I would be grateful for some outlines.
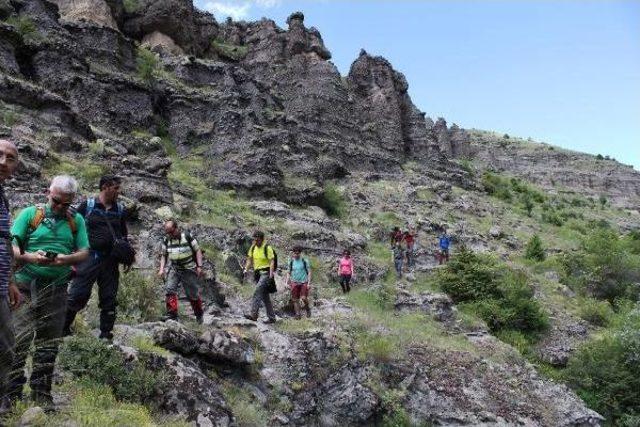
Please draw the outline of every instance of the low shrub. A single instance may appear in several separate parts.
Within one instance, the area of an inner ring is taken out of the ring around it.
[[[346,203],[344,195],[337,185],[328,182],[324,187],[323,198],[321,202],[321,206],[329,216],[338,217],[342,217],[346,212]]]
[[[640,255],[634,253],[634,246],[633,239],[628,236],[619,236],[614,230],[600,228],[595,230],[583,237],[578,249],[572,252],[564,254],[561,258],[561,282],[577,292],[600,299],[605,299],[613,304],[617,298],[637,299],[640,291],[635,284],[640,282]]]
[[[460,303],[465,310],[470,311],[485,321],[493,332],[505,330],[518,330],[534,338],[537,333],[547,328],[548,323],[547,316],[533,297],[533,290],[527,283],[528,277],[524,272],[512,270],[506,265],[498,262],[489,256],[476,254],[463,247],[458,252],[445,267],[437,273],[437,281],[441,289],[449,294],[455,302]]]
[[[576,391],[579,396],[592,408],[604,416],[607,420],[607,425],[633,425],[640,417],[640,306],[636,306],[633,310],[623,315],[620,324],[613,330],[606,333],[601,337],[593,340],[581,346],[569,361],[564,374],[565,379]]]
[[[614,314],[612,307],[608,301],[601,301],[591,298],[584,298],[580,301],[579,308],[579,316],[583,319],[596,326],[607,326]]]
[[[161,285],[155,283],[152,278],[146,277],[135,270],[121,275],[121,281],[117,298],[120,313],[125,317],[137,322],[141,322],[157,320],[163,310],[163,299],[164,293]]]
[[[525,248],[525,258],[537,261],[545,261],[546,255],[540,237],[535,233],[531,238],[527,244]]]
[[[541,216],[541,220],[546,223],[560,227],[564,224],[564,220],[558,211],[554,209],[551,209],[544,211]]]
[[[63,370],[73,373],[76,377],[88,379],[97,383],[110,386],[116,398],[131,402],[152,403],[154,397],[165,384],[166,379],[162,373],[148,369],[146,364],[150,359],[150,355],[141,351],[137,360],[133,361],[127,361],[122,353],[115,348],[94,337],[72,337],[63,343],[59,356],[59,364]]]

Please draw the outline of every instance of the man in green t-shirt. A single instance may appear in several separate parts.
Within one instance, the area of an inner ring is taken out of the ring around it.
[[[18,266],[15,276],[15,282],[25,298],[24,305],[16,311],[14,324],[16,332],[15,356],[9,380],[9,396],[13,401],[22,398],[22,388],[26,381],[24,370],[26,359],[33,341],[35,350],[33,356],[33,368],[30,380],[33,399],[45,405],[51,405],[51,383],[54,365],[65,320],[67,295],[67,284],[71,276],[72,266],[86,259],[88,255],[89,244],[83,216],[68,210],[78,190],[78,182],[71,176],[55,176],[50,185],[47,204],[27,207],[20,212],[11,229],[13,240],[13,250]]]

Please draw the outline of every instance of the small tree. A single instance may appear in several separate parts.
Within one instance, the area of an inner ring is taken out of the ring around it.
[[[600,195],[599,198],[599,202],[601,206],[601,208],[603,208],[605,207],[607,203],[607,199],[604,195]]]
[[[544,249],[542,245],[542,241],[537,234],[534,234],[527,244],[525,250],[525,258],[539,261],[543,261],[546,257]]]
[[[521,199],[523,204],[523,208],[524,208],[527,214],[527,216],[531,217],[533,208],[534,208],[534,204],[530,192],[526,192],[522,194]]]
[[[136,67],[138,76],[145,82],[149,84],[154,83],[157,77],[158,72],[159,68],[159,60],[157,55],[153,52],[145,48],[139,48],[137,54]]]

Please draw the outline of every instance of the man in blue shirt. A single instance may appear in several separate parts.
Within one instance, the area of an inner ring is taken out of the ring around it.
[[[439,264],[441,265],[449,260],[449,249],[451,241],[451,237],[447,234],[445,229],[439,238],[439,249],[440,247],[439,256]]]
[[[301,319],[301,303],[306,312],[308,318],[311,314],[308,297],[311,277],[311,267],[309,261],[301,256],[302,251],[301,247],[297,246],[292,249],[292,257],[288,263],[288,269],[286,279],[286,283],[291,287],[291,298],[293,303],[295,315],[297,319]]]
[[[0,273],[0,414],[4,413],[10,409],[10,402],[6,393],[6,386],[7,378],[13,362],[14,356],[15,337],[13,328],[11,310],[17,308],[21,302],[21,295],[17,287],[10,279],[12,263],[12,250],[10,232],[11,215],[7,199],[2,184],[11,177],[18,165],[18,152],[13,142],[5,139],[0,139]]]

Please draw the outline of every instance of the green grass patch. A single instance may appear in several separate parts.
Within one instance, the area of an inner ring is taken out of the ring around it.
[[[116,399],[110,387],[103,384],[96,383],[89,380],[76,380],[64,382],[58,390],[68,396],[69,402],[61,411],[51,414],[42,414],[29,426],[38,427],[73,425],[88,427],[119,426],[135,426],[186,427],[190,425],[187,421],[174,417],[167,419],[154,418],[149,408],[139,404],[123,402]],[[3,425],[19,425],[22,414],[29,408],[30,404],[20,400],[14,409],[3,421]]]
[[[27,16],[22,15],[18,16],[11,16],[5,20],[6,23],[14,27],[24,42],[31,42],[38,41],[41,37],[40,33],[38,32],[37,27],[33,20]]]
[[[43,174],[50,179],[57,175],[70,175],[74,177],[78,180],[81,187],[86,190],[90,190],[96,188],[100,177],[107,173],[106,167],[102,164],[94,162],[88,159],[72,158],[49,152],[43,166]]]
[[[138,335],[133,337],[131,341],[131,345],[140,352],[145,353],[151,353],[166,357],[170,356],[171,353],[167,350],[163,348],[156,345],[154,341],[150,337],[142,335]]]
[[[140,8],[139,0],[123,0],[123,5],[125,12],[129,13],[133,13],[137,12]]]
[[[240,61],[245,58],[248,52],[248,47],[243,45],[238,45],[227,43],[223,40],[219,39],[214,39],[211,43],[212,50],[222,58],[227,59],[233,61]]]
[[[253,427],[265,427],[269,425],[269,415],[256,399],[252,397],[250,392],[243,388],[229,382],[224,382],[221,387],[221,391],[226,401],[229,405],[236,419],[236,423],[240,426]]]

